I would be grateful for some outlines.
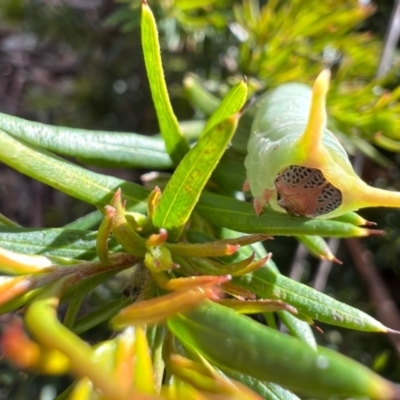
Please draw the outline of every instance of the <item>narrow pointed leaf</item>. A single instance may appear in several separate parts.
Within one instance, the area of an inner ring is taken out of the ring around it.
[[[244,79],[234,86],[223,99],[216,110],[213,113],[208,120],[204,128],[203,134],[206,134],[211,128],[220,123],[224,120],[228,118],[232,115],[240,112],[245,103],[247,99],[247,81],[248,80]]]
[[[322,237],[318,236],[305,235],[297,236],[297,238],[308,250],[312,255],[321,259],[328,260],[334,262],[338,264],[342,264],[342,262],[335,257],[325,240]]]
[[[244,301],[233,299],[224,299],[216,301],[220,304],[224,306],[232,309],[241,314],[253,314],[267,312],[272,312],[281,310],[285,310],[296,314],[297,310],[293,307],[281,301],[273,300],[250,300]]]
[[[223,306],[207,301],[193,310],[185,314],[179,314],[168,320],[168,327],[188,349],[194,349],[210,361],[221,367],[226,367],[254,377],[262,381],[271,381],[291,389],[322,397],[340,395],[350,397],[365,397],[374,400],[394,400],[399,397],[400,391],[396,386],[377,375],[362,365],[331,350],[319,346],[317,352],[294,338],[260,324]]]
[[[186,95],[189,100],[193,105],[196,108],[207,116],[211,115],[217,108],[220,104],[220,100],[202,87],[200,83],[198,78],[192,74],[189,74],[185,76],[183,83]]]
[[[127,306],[131,303],[131,298],[119,298],[113,301],[109,301],[106,305],[102,305],[97,309],[93,311],[89,314],[77,320],[72,329],[75,334],[80,334],[102,323],[107,321],[114,316],[123,308]]]
[[[133,304],[121,310],[110,322],[111,327],[115,330],[120,330],[128,326],[135,325],[152,324],[160,322],[178,312],[188,310],[194,307],[207,298],[215,297],[215,290],[212,285],[203,285],[170,293],[163,296],[141,301]]]
[[[100,285],[109,279],[114,276],[119,272],[125,268],[121,268],[119,269],[114,269],[108,270],[104,272],[98,272],[92,276],[82,279],[77,282],[73,285],[68,287],[65,292],[62,298],[63,301],[69,301],[74,298],[78,295],[87,293],[91,290]],[[124,304],[121,299],[121,308]],[[109,310],[105,310],[105,314],[106,312]]]
[[[7,250],[0,247],[0,271],[3,272],[14,275],[32,274],[37,273],[50,272],[56,268],[53,261],[47,257],[38,255],[28,255]]]
[[[371,225],[376,225],[372,222],[370,222],[365,219],[356,213],[354,212],[350,212],[334,218],[332,218],[332,220],[353,224],[358,226]]]
[[[9,276],[0,276],[0,306],[6,305],[10,301],[19,297],[22,295],[27,293],[35,287],[30,275],[13,277]]]
[[[95,173],[66,161],[59,157],[49,152],[15,138],[0,130],[0,160],[18,171],[68,194],[76,198],[97,206],[102,207],[108,204],[117,189],[121,187],[125,199],[129,200],[130,210],[145,212],[147,208],[145,200],[148,195],[148,190],[139,185],[128,183],[122,180],[104,175]]]
[[[96,251],[99,258],[105,265],[109,264],[110,262],[108,255],[109,250],[108,247],[108,240],[110,235],[112,231],[113,219],[113,212],[111,208],[105,209],[105,215],[101,223],[97,234],[96,243]]]
[[[161,52],[158,40],[158,34],[155,19],[146,1],[142,1],[141,33],[143,52],[147,74],[160,128],[161,133],[164,139],[167,151],[173,162],[177,165],[189,150],[188,144],[181,132],[179,126],[177,119],[173,111],[168,94],[161,61]]]
[[[239,249],[241,245],[226,243],[222,241],[216,241],[214,242],[209,242],[205,244],[187,243],[165,244],[165,247],[170,251],[172,255],[177,256],[181,256],[188,257],[192,256],[199,257],[215,257],[231,255]]]
[[[172,167],[172,162],[166,151],[164,142],[158,138],[132,133],[98,131],[54,126],[26,120],[16,117],[0,113],[0,128],[10,134],[25,141],[62,155],[78,158],[84,162],[105,167],[129,167],[166,169]]]
[[[17,227],[22,227],[18,223],[10,219],[4,215],[0,213],[0,225],[6,226]]]
[[[22,228],[0,227],[0,246],[12,251],[28,254],[40,254],[48,256],[56,256],[74,259],[88,260],[92,260],[97,257],[96,250],[96,232],[85,231],[81,230],[57,228],[32,228],[26,229]],[[109,238],[109,247],[114,249],[117,245],[115,239]]]
[[[7,301],[4,305],[0,305],[0,315],[15,311],[34,299],[36,296],[44,290],[44,288],[40,288],[38,289],[34,289],[22,294],[22,295],[17,296],[11,300]]]
[[[65,314],[63,322],[64,326],[71,330],[73,326],[74,326],[76,318],[81,308],[85,295],[81,293],[82,294],[77,294],[69,303],[67,310]]]
[[[234,133],[239,115],[235,115],[218,124],[202,137],[181,162],[165,188],[159,203],[154,212],[153,218],[153,222],[156,227],[168,230],[169,237],[171,241],[176,241],[179,237],[183,228],[190,216],[192,211],[200,196],[203,189],[216,165],[224,152],[231,138]]]
[[[269,382],[264,382],[257,379],[253,377],[233,370],[228,368],[223,368],[223,371],[229,376],[238,381],[239,381],[247,386],[257,393],[258,393],[266,400],[300,400],[300,398],[295,395],[291,392],[273,383]]]
[[[295,307],[300,313],[319,321],[356,330],[374,332],[390,332],[391,330],[369,315],[357,309],[338,301],[333,298],[303,284],[288,278],[268,268],[264,267],[251,274],[240,277],[233,278],[233,282],[248,290],[252,291],[262,298],[275,299],[281,300]]]
[[[204,191],[196,208],[196,210],[204,217],[211,221],[214,225],[231,229],[239,232],[252,233],[263,233],[273,235],[300,235],[304,234],[334,237],[342,237],[365,236],[373,234],[381,234],[381,231],[361,228],[351,224],[330,220],[324,220],[305,218],[277,212],[269,209],[264,210],[260,216],[256,215],[252,207],[249,203],[242,202],[235,199]]]
[[[278,311],[277,313],[280,319],[287,328],[290,333],[307,344],[313,349],[317,349],[317,343],[309,324],[299,319],[294,315],[286,311]]]
[[[288,328],[290,333],[306,343],[312,348],[316,348],[317,344],[310,326],[308,323],[299,319],[288,312],[284,311],[278,311],[277,313]],[[260,241],[247,247],[241,248],[240,251],[243,255],[247,255],[253,250],[259,258],[264,258],[267,256],[267,251]],[[234,238],[239,236],[242,234],[226,228],[221,229],[221,236],[224,238]],[[264,267],[276,273],[280,273],[272,258],[268,258],[264,266]],[[264,298],[261,293],[259,297]]]

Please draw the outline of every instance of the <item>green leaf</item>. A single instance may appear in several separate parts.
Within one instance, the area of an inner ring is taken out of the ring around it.
[[[312,348],[316,348],[317,344],[310,325],[306,322],[299,319],[290,313],[285,311],[278,311],[277,313],[281,320],[286,326],[291,334],[306,343]],[[252,245],[243,247],[235,254],[239,257],[238,260],[250,256],[254,252],[258,258],[266,257],[267,252],[264,246],[261,242],[250,244]],[[220,234],[221,238],[225,239],[230,238],[236,238],[242,236],[243,234],[226,228],[222,228]],[[263,267],[274,272],[279,273],[278,269],[275,264],[272,258],[270,258]],[[260,298],[264,298],[261,294]],[[268,319],[268,314],[266,316]]]
[[[201,112],[207,116],[211,115],[217,108],[220,104],[221,100],[213,95],[202,87],[198,78],[193,74],[187,74],[183,81],[184,88],[186,96],[193,106]]]
[[[300,400],[300,398],[291,392],[285,389],[280,386],[270,382],[266,382],[268,383],[265,383],[265,386],[269,391],[271,393],[275,396],[276,400]]]
[[[295,309],[280,301],[272,300],[268,299],[250,300],[245,301],[234,299],[222,299],[217,301],[220,304],[226,307],[233,309],[237,312],[241,314],[251,314],[266,313],[283,310],[286,310],[290,312],[297,312]]]
[[[190,73],[185,76],[183,83],[186,96],[193,106],[196,109],[207,116],[210,116],[218,107],[221,103],[221,100],[203,87],[199,79],[195,74]],[[244,159],[247,152],[247,144],[255,114],[258,108],[255,104],[245,109],[240,119],[238,127],[234,137],[232,140],[232,145],[230,149],[234,150],[233,154],[237,157],[238,155]],[[244,171],[243,161],[242,161],[236,165]],[[242,185],[244,180],[240,180],[240,185]]]
[[[4,215],[0,213],[0,225],[4,226],[19,227],[20,225],[16,222],[10,219]]]
[[[66,312],[64,318],[63,323],[66,328],[71,329],[75,323],[76,318],[81,308],[83,300],[84,300],[85,296],[85,294],[80,294],[75,297],[70,301]]]
[[[102,323],[107,321],[114,316],[123,308],[127,306],[132,302],[130,298],[119,298],[110,302],[109,300],[106,305],[102,305],[97,309],[93,311],[89,314],[83,317],[76,321],[72,329],[75,334],[80,334]]]
[[[233,255],[228,257],[224,257],[225,263],[231,263],[238,262],[247,258],[254,253],[257,258],[262,258],[266,256],[267,252],[264,246],[261,242],[257,242],[247,246],[242,247]],[[243,236],[245,234],[231,230],[225,227],[220,229],[218,237],[222,239],[236,239]],[[197,232],[196,235],[198,241],[203,243],[215,239],[209,238],[202,232]],[[271,258],[269,258],[265,265],[274,270],[278,271],[277,267]]]
[[[171,105],[165,81],[161,60],[156,23],[153,15],[146,1],[142,1],[141,35],[143,51],[146,69],[147,74],[161,132],[169,155],[176,165],[177,165],[189,150],[188,144],[180,130],[178,122]]]
[[[13,251],[25,254],[40,254],[50,256],[55,256],[85,260],[92,260],[98,257],[95,250],[97,233],[88,231],[57,228],[28,228],[0,227],[0,247]],[[110,238],[109,246],[112,248],[117,246],[115,239]]]
[[[326,260],[327,260],[341,264],[342,262],[335,257],[326,241],[320,236],[301,235],[296,237],[308,250],[313,256]]]
[[[358,227],[354,225],[331,220],[313,219],[294,216],[284,213],[280,213],[266,208],[261,215],[257,216],[250,204],[231,198],[207,192],[203,192],[196,209],[203,217],[211,222],[216,226],[229,228],[235,231],[247,233],[263,233],[273,235],[317,235],[327,237],[342,237],[365,236],[373,234],[380,234],[381,232]]]
[[[0,160],[18,171],[53,187],[81,200],[100,207],[107,205],[118,188],[122,188],[124,198],[128,200],[130,210],[141,212],[146,212],[147,208],[147,204],[145,201],[149,193],[147,189],[139,185],[108,176],[92,172],[88,170],[66,161],[59,157],[47,151],[30,144],[24,142],[0,130]]]
[[[228,118],[232,115],[240,112],[245,103],[247,99],[247,80],[246,78],[231,88],[231,89],[221,102],[218,107],[213,113],[208,120],[203,131],[203,135],[205,134],[212,128],[224,120]]]
[[[164,141],[159,135],[150,136],[133,133],[97,131],[49,125],[37,122],[33,122],[5,114],[0,113],[0,128],[12,135],[25,141],[61,155],[79,158],[82,162],[105,167],[127,167],[164,169],[172,167],[172,161],[166,151]],[[197,139],[204,128],[204,121],[183,121],[179,124],[185,136],[191,140]]]
[[[274,271],[267,267],[263,267],[253,273],[240,277],[233,278],[233,281],[240,286],[255,293],[261,298],[278,299],[295,307],[299,313],[319,321],[334,325],[356,330],[372,332],[391,332],[391,330],[367,314],[359,310],[338,301],[333,298],[303,284],[282,275]]]
[[[74,284],[70,286],[68,286],[65,292],[62,297],[61,301],[70,301],[77,296],[86,294],[90,291],[97,287],[112,277],[114,276],[123,269],[118,270],[114,269],[115,270],[111,270],[96,274],[90,277],[85,278]]]
[[[233,134],[237,125],[238,115],[234,115],[218,124],[202,137],[181,162],[168,183],[154,212],[153,219],[153,224],[159,228],[164,228],[168,230],[170,240],[173,241],[177,240],[181,233],[184,226],[188,220],[195,205],[203,189],[216,165],[221,157]]]
[[[376,225],[366,220],[355,212],[351,212],[332,218],[332,220],[337,221],[348,223],[358,226],[369,225]]]
[[[244,384],[251,389],[262,396],[263,399],[270,400],[299,400],[301,399],[289,391],[273,383],[269,382],[264,382],[245,374],[227,368],[223,368],[223,371],[232,378]]]
[[[0,315],[15,311],[16,310],[22,307],[29,302],[30,302],[39,294],[46,288],[43,287],[41,288],[35,289],[23,294],[20,296],[16,297],[5,303],[1,305],[0,306]]]
[[[164,142],[158,138],[132,133],[96,131],[63,127],[58,127],[30,121],[0,113],[0,128],[16,137],[59,154],[78,158],[83,162],[104,167],[126,167],[168,169],[172,167],[172,162],[166,151]]]
[[[400,394],[396,386],[380,377],[360,364],[331,350],[321,347],[316,351],[296,339],[260,324],[243,315],[239,315],[233,311],[209,301],[205,301],[195,309],[183,315],[179,314],[168,320],[168,327],[185,346],[198,352],[211,362],[222,368],[226,367],[263,381],[270,381],[291,389],[318,396],[326,396],[365,397],[376,400],[394,399]]]
[[[287,328],[290,333],[291,334],[310,346],[311,348],[316,349],[317,345],[316,340],[311,329],[310,325],[306,322],[299,319],[297,317],[286,311],[278,311],[277,313],[280,319],[284,324]]]
[[[153,217],[153,223],[160,228],[169,230],[170,240],[176,240],[180,235],[204,187],[232,137],[237,124],[237,117],[229,118],[234,114],[238,113],[245,103],[247,96],[247,84],[243,80],[233,87],[207,122],[202,138],[187,155],[178,167],[165,189]]]

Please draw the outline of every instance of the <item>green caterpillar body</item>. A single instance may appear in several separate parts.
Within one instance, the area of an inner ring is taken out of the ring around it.
[[[264,204],[268,204],[275,210],[301,216],[325,218],[330,218],[364,207],[382,205],[400,207],[400,194],[373,188],[364,183],[355,173],[345,150],[333,133],[326,128],[326,118],[325,101],[329,86],[330,72],[324,69],[317,79],[312,89],[306,85],[298,83],[286,83],[264,95],[256,106],[258,107],[252,127],[245,164],[247,175],[246,189],[250,189],[253,196],[255,210],[259,214]]]
[[[284,174],[285,181],[292,186],[305,190],[310,189],[309,193],[313,192],[315,187],[321,187],[325,182],[323,176],[319,172],[307,167],[300,167],[304,162],[304,156],[299,152],[297,139],[303,134],[306,128],[310,111],[312,92],[310,87],[296,82],[283,85],[264,96],[257,105],[259,108],[252,126],[252,133],[248,143],[248,155],[245,161],[245,165],[248,172],[247,178],[253,194],[256,199],[264,199],[266,189],[274,193],[269,197],[269,203],[275,210],[288,212],[301,215],[301,210],[292,209],[282,201],[278,186],[280,174]],[[326,202],[319,201],[323,206],[310,209],[313,205],[304,211],[305,215],[312,217],[326,214],[341,205],[337,200],[341,199],[341,195],[325,183],[325,192],[330,189],[332,194]],[[324,129],[322,142],[333,151],[351,168],[346,152],[334,135],[329,130]],[[323,197],[325,193],[318,193]]]

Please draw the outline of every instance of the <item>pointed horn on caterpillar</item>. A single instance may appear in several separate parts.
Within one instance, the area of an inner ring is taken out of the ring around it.
[[[299,139],[299,146],[310,153],[319,150],[326,125],[327,120],[326,107],[326,99],[329,88],[330,78],[331,74],[329,69],[324,69],[318,76],[312,88],[312,95],[310,109],[306,128]]]

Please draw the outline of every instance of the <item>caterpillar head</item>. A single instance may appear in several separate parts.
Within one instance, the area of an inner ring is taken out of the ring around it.
[[[290,214],[311,217],[315,217],[323,215],[333,211],[341,205],[342,201],[342,196],[341,192],[326,180],[320,170],[313,168],[291,165],[279,174],[275,180],[275,186],[277,193],[277,204]]]

